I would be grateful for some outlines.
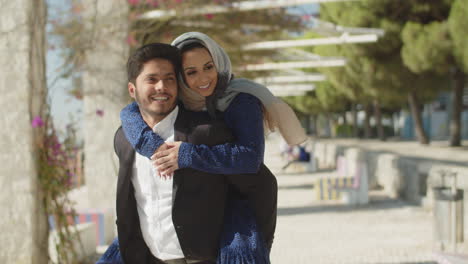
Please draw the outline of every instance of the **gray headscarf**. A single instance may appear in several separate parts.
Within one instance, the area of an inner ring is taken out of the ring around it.
[[[172,43],[172,45],[180,49],[187,45],[194,43],[200,44],[208,50],[216,67],[218,74],[217,84],[212,95],[205,97],[190,89],[184,81],[183,75],[183,71],[181,71],[180,82],[180,97],[186,108],[196,111],[200,111],[204,109],[207,109],[211,116],[215,117],[216,102],[223,94],[232,78],[232,69],[231,62],[229,57],[222,47],[218,45],[215,41],[203,33],[195,32],[187,32],[176,38]]]
[[[186,108],[195,111],[199,111],[207,109],[212,116],[215,110],[225,111],[233,99],[241,92],[250,94],[258,98],[262,103],[264,111],[264,117],[265,125],[268,129],[265,131],[273,131],[277,128],[287,143],[291,145],[299,144],[303,142],[307,139],[305,132],[295,114],[289,106],[274,95],[264,86],[244,78],[233,79],[232,68],[229,57],[222,47],[218,45],[215,41],[203,33],[197,32],[188,32],[181,35],[174,40],[172,44],[180,49],[186,45],[194,42],[202,45],[208,50],[212,57],[218,73],[218,81],[214,93],[206,98],[189,88],[183,80],[183,76],[179,76],[180,84],[180,97]]]

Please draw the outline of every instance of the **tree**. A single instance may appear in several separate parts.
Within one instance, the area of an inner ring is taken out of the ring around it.
[[[465,20],[468,13],[467,5],[461,1],[443,1],[441,2],[432,2],[426,5],[426,12],[420,14],[418,18],[411,21],[406,24],[402,32],[402,37],[404,45],[402,51],[402,56],[405,64],[414,72],[418,74],[425,73],[433,73],[444,76],[451,75],[453,86],[453,107],[450,125],[450,146],[461,146],[461,113],[463,106],[463,92],[466,76],[468,60],[465,55],[466,53],[466,37],[461,37],[460,34],[468,34],[467,28],[468,24]]]
[[[374,101],[374,105],[389,107],[402,107],[407,100],[412,109],[418,110],[412,112],[419,142],[426,145],[429,141],[422,127],[422,119],[419,107],[422,103],[433,99],[440,89],[438,77],[428,74],[424,76],[411,72],[403,62],[400,54],[402,46],[401,32],[406,22],[419,15],[425,2],[421,0],[410,1],[396,0],[389,0],[375,1],[363,0],[358,2],[340,3],[330,3],[324,4],[321,10],[321,18],[343,26],[354,27],[369,27],[385,29],[385,34],[376,44],[360,45],[347,45],[340,48],[340,55],[348,57],[348,63],[345,67],[345,72],[350,73],[341,78],[350,78],[358,81],[359,85],[362,90],[361,94],[368,96]]]
[[[195,0],[191,1],[171,0],[160,1],[156,0],[128,0],[130,7],[130,12],[128,16],[129,30],[127,39],[123,40],[134,49],[142,45],[154,42],[170,43],[179,35],[185,32],[196,31],[203,32],[217,41],[229,54],[236,73],[241,73],[243,77],[249,78],[269,74],[265,72],[250,72],[242,70],[242,66],[251,63],[259,63],[267,61],[279,54],[279,50],[267,50],[247,51],[242,49],[243,45],[257,41],[276,40],[288,37],[289,32],[296,32],[302,30],[305,25],[299,16],[289,14],[285,8],[268,9],[249,11],[239,11],[231,5],[237,0],[225,0],[213,1]],[[62,21],[55,21],[52,31],[63,39],[62,45],[63,55],[65,59],[63,77],[67,78],[72,75],[76,76],[84,62],[86,50],[92,45],[89,35],[93,28],[85,29],[85,24],[90,22],[85,20],[81,13],[83,9],[81,0],[71,0],[73,4],[67,15]],[[191,11],[200,9],[209,5],[213,7],[232,7],[228,13],[210,13],[194,15]],[[174,11],[176,15],[158,18],[142,19],[141,15],[153,10],[160,11]],[[78,98],[82,96],[80,91],[73,90]],[[109,19],[108,23],[115,23]]]
[[[318,117],[323,115],[327,123],[330,123],[332,118],[332,113],[339,113],[347,110],[348,101],[344,95],[339,90],[335,89],[331,83],[327,82],[321,82],[316,84],[315,90],[308,92],[302,96],[291,96],[282,98],[297,112],[313,116],[314,127],[317,127],[317,121]]]

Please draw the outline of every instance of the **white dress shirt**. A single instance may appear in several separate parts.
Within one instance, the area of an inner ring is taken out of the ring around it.
[[[172,197],[173,177],[167,180],[156,175],[157,170],[153,166],[150,159],[136,153],[133,170],[132,181],[135,191],[135,195],[142,234],[145,242],[154,256],[160,259],[165,260],[175,259],[184,257],[172,220]],[[171,113],[153,127],[153,131],[161,136],[167,142],[174,142],[174,124],[178,114],[178,106]]]

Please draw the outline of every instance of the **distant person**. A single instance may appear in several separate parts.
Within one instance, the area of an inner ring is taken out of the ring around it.
[[[288,162],[282,168],[282,170],[284,170],[288,167],[295,162],[309,162],[310,160],[310,153],[305,150],[307,149],[303,146],[299,145],[291,148],[288,152]]]

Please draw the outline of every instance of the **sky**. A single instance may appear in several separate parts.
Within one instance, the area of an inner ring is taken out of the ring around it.
[[[57,78],[60,72],[60,67],[63,63],[63,59],[61,58],[59,49],[50,49],[49,47],[46,58],[47,72],[47,80],[49,89],[49,99],[51,103],[51,114],[54,120],[54,122],[59,131],[64,131],[67,124],[68,124],[73,120],[82,120],[82,108],[83,102],[69,95],[68,92],[72,87],[71,80],[62,78],[58,79],[52,87],[50,86]],[[64,13],[70,3],[70,0],[47,0],[49,21],[57,19]],[[47,37],[49,45],[50,46],[54,47],[59,45],[59,39],[50,34]],[[50,29],[50,25],[48,25],[48,30]]]
[[[63,63],[63,59],[61,58],[59,49],[48,49],[46,60],[47,66],[47,75],[48,87],[50,88],[49,95],[49,99],[51,103],[51,114],[54,120],[54,123],[59,131],[65,131],[65,128],[69,123],[78,121],[79,127],[82,127],[82,110],[83,104],[82,100],[78,100],[68,94],[72,87],[71,79],[65,79],[61,78],[56,81],[52,87],[49,86],[56,80],[60,72],[60,67]],[[46,0],[49,9],[48,10],[49,21],[55,20],[60,18],[70,6],[72,0]],[[318,13],[319,5],[317,4],[309,4],[287,8],[292,13],[300,15],[314,13]],[[58,46],[60,40],[49,33],[47,37],[48,38],[49,46]],[[48,29],[50,29],[50,25],[48,25]]]

